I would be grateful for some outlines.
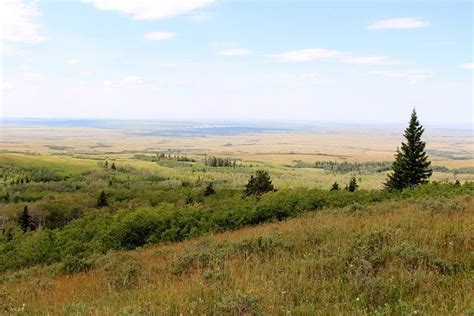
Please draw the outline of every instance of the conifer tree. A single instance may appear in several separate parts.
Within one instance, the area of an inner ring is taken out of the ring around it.
[[[339,191],[340,189],[339,185],[336,180],[332,185],[331,189],[329,190],[332,191]]]
[[[18,223],[23,231],[24,232],[28,231],[29,229],[33,229],[33,224],[31,216],[30,216],[28,211],[28,207],[25,205],[23,209],[23,210],[18,217]]]
[[[245,189],[245,193],[247,196],[254,195],[260,195],[267,192],[274,191],[274,187],[272,183],[271,179],[267,171],[262,170],[257,170],[255,176],[253,175],[252,174],[247,184]]]
[[[114,162],[112,162],[111,167],[112,170],[116,170],[116,167]]]
[[[350,192],[355,192],[358,187],[357,181],[355,177],[356,176],[352,176],[349,183],[346,187],[346,190]]]
[[[105,192],[102,190],[99,195],[97,202],[97,208],[100,208],[108,206],[108,203],[107,198]]]
[[[389,174],[387,180],[384,185],[389,190],[401,190],[407,188],[413,188],[421,184],[426,183],[428,179],[432,174],[431,164],[425,151],[425,143],[420,139],[424,131],[423,126],[419,123],[415,109],[413,110],[409,124],[404,133],[404,136],[407,142],[402,142],[401,148],[397,148],[397,152],[392,167],[392,173]]]
[[[205,191],[204,192],[204,196],[209,196],[215,194],[216,192],[212,183],[211,181],[206,187]]]

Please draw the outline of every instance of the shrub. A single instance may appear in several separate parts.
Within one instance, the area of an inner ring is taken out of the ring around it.
[[[121,252],[118,253],[112,252],[104,256],[100,257],[96,264],[106,275],[107,284],[110,290],[117,290],[129,288],[137,285],[138,279],[140,272],[140,267],[135,259],[129,254]]]
[[[269,192],[274,190],[274,185],[273,187],[271,179],[267,171],[261,170],[257,170],[255,176],[251,175],[250,179],[249,179],[245,189],[245,193],[247,196],[254,195],[260,195],[264,193]]]
[[[256,296],[252,294],[246,293],[239,291],[232,291],[230,292],[223,293],[217,305],[218,312],[221,313],[231,315],[251,315],[260,314],[260,310],[259,305],[260,299]]]
[[[87,271],[93,267],[93,263],[92,260],[85,258],[78,257],[78,256],[69,255],[64,258],[63,259],[60,265],[60,270],[63,272],[68,274],[72,273],[83,272]]]

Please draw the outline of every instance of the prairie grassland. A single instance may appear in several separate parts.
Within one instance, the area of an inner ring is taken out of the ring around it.
[[[362,207],[356,205],[344,208],[314,212],[292,220],[208,236],[175,244],[156,246],[124,252],[112,252],[94,257],[94,268],[86,273],[63,275],[53,266],[35,268],[6,273],[1,276],[0,304],[4,312],[12,314],[102,314],[106,315],[131,314],[187,315],[192,314],[268,315],[393,314],[423,314],[427,315],[468,314],[473,312],[474,281],[472,277],[474,242],[474,200],[470,195],[456,197],[384,202]]]
[[[350,174],[336,174],[319,169],[309,168],[300,169],[287,167],[297,161],[312,163],[316,161],[362,162],[369,161],[392,161],[395,150],[402,140],[402,129],[387,128],[341,127],[323,126],[301,131],[248,133],[221,135],[210,134],[182,135],[152,134],[147,126],[123,124],[120,128],[36,126],[7,126],[1,128],[3,142],[0,143],[0,152],[38,153],[42,156],[28,155],[28,157],[1,155],[0,161],[4,162],[16,159],[24,163],[49,166],[63,166],[64,172],[83,172],[86,168],[95,169],[98,160],[113,159],[130,166],[159,173],[164,176],[189,181],[200,179],[214,180],[229,186],[240,187],[244,185],[250,173],[256,168],[265,168],[271,173],[277,187],[291,187],[298,186],[327,188],[335,181],[343,185],[348,182]],[[426,138],[427,148],[431,150],[430,158],[434,166],[442,166],[454,169],[474,166],[474,145],[470,131],[432,129]],[[236,172],[219,171],[202,173],[194,168],[172,168],[130,158],[137,154],[153,155],[159,152],[185,155],[201,162],[205,155],[213,155],[241,160],[247,168]],[[385,178],[384,173],[358,175],[362,189],[380,189]],[[474,174],[459,174],[435,172],[432,179],[446,181],[474,181]],[[155,126],[159,132],[181,125],[177,123],[162,124]]]
[[[313,127],[310,131],[305,129],[286,132],[241,133],[220,135],[212,134],[189,134],[179,135],[155,134],[137,125],[136,129],[118,128],[35,126],[29,127],[6,126],[1,128],[2,140],[8,140],[0,143],[0,150],[16,151],[23,152],[28,151],[43,154],[79,154],[93,156],[128,156],[130,152],[147,153],[172,151],[192,156],[217,155],[278,164],[288,164],[295,160],[301,160],[309,162],[321,160],[371,161],[392,160],[394,152],[402,140],[402,128],[366,128],[358,126],[354,127]],[[426,138],[427,148],[441,154],[446,153],[464,155],[463,159],[451,159],[441,156],[431,155],[435,164],[444,164],[449,161],[449,167],[459,167],[472,166],[474,162],[474,143],[470,131],[434,129],[428,130]],[[167,127],[159,124],[158,129]]]
[[[277,188],[306,187],[328,188],[336,181],[342,185],[346,184],[354,173],[338,173],[315,168],[293,168],[266,161],[242,161],[244,167],[233,169],[225,168],[205,169],[200,159],[194,166],[172,167],[162,166],[156,163],[134,159],[130,156],[78,157],[47,155],[29,155],[5,153],[0,155],[0,163],[25,167],[42,167],[51,169],[64,176],[76,175],[88,171],[99,170],[106,158],[120,165],[135,168],[145,174],[154,174],[170,179],[193,182],[200,181],[212,181],[221,187],[243,188],[247,181],[250,174],[258,169],[265,169],[271,174],[273,182]],[[386,178],[386,172],[370,173],[355,174],[361,189],[380,189]],[[453,182],[456,178],[462,181],[474,181],[474,174],[459,174],[455,176],[451,173],[439,172],[433,172],[432,180]]]

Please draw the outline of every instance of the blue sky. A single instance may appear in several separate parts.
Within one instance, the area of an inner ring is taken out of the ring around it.
[[[425,123],[471,124],[473,119],[472,1],[324,1],[164,0],[160,1],[142,0],[33,1],[22,0],[2,0],[1,5],[1,116],[6,117],[179,119],[256,120],[290,120],[364,122],[405,122],[414,106]]]

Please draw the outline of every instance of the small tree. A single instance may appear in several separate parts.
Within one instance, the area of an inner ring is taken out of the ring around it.
[[[34,227],[31,216],[30,216],[27,205],[25,205],[21,213],[19,214],[18,219],[18,223],[22,230],[25,232],[29,230],[32,230]]]
[[[112,162],[111,167],[112,170],[116,170],[116,167],[114,162]]]
[[[100,208],[108,206],[108,203],[106,195],[104,191],[102,190],[99,195],[97,202],[97,208]]]
[[[351,192],[355,192],[357,190],[358,186],[357,181],[355,177],[356,176],[352,176],[349,182],[349,183],[346,188],[347,190],[347,191]]]
[[[262,170],[257,170],[255,176],[253,175],[252,174],[247,184],[245,189],[245,193],[247,196],[254,195],[260,195],[267,192],[274,191],[274,187],[272,183],[271,179],[267,171]]]
[[[107,159],[104,164],[105,168],[108,168],[109,164]]]
[[[206,187],[204,192],[204,196],[209,196],[215,194],[216,192],[212,183],[211,181]]]
[[[329,190],[332,191],[339,191],[340,189],[339,185],[336,180],[332,185],[331,189]]]
[[[409,124],[403,135],[406,139],[406,143],[402,141],[401,149],[397,149],[395,160],[392,165],[392,173],[388,175],[387,180],[384,185],[389,190],[401,190],[407,188],[413,188],[421,184],[425,183],[432,174],[431,164],[425,151],[425,144],[421,139],[424,129],[419,122],[415,110],[413,110]]]

